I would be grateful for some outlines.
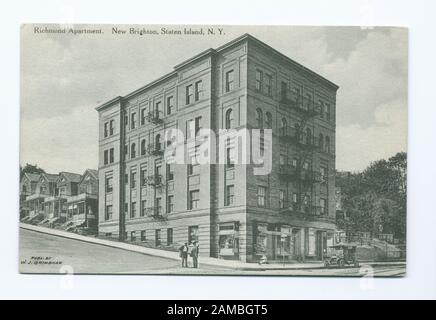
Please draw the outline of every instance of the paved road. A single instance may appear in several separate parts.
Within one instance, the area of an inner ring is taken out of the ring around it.
[[[182,269],[179,262],[174,260],[131,252],[120,249],[103,246],[41,233],[24,229],[20,229],[20,271],[24,273],[63,273],[66,271],[61,271],[62,266],[66,266],[63,270],[71,266],[75,273],[164,273],[166,271],[172,273],[177,272],[178,269]],[[39,263],[41,261],[46,262],[43,264],[35,264],[35,260]],[[191,272],[200,272],[200,270],[196,270],[190,269]],[[52,264],[60,262],[62,264]]]
[[[62,273],[69,272],[91,274],[112,274],[116,273],[135,274],[189,274],[268,275],[321,276],[362,276],[364,272],[369,272],[375,276],[405,276],[405,266],[380,266],[373,269],[363,268],[331,269],[291,270],[267,271],[244,271],[200,264],[200,269],[186,268],[181,268],[179,261],[132,252],[124,250],[60,237],[24,229],[20,229],[20,271],[24,273]]]

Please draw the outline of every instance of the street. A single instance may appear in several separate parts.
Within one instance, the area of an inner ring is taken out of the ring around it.
[[[182,268],[180,261],[138,253],[110,247],[51,235],[24,229],[20,229],[20,273],[45,273],[52,274],[70,272],[78,274],[196,274],[219,275],[256,275],[327,276],[359,276],[392,277],[405,276],[405,266],[385,266],[367,267],[363,265],[359,268],[333,269],[273,270],[239,270],[202,264],[200,259],[200,265],[199,269],[189,268]]]

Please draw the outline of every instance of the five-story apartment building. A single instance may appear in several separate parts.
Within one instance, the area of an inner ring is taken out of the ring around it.
[[[172,72],[149,84],[123,97],[117,97],[97,107],[99,115],[99,233],[135,242],[143,241],[153,245],[175,247],[184,242],[199,241],[201,255],[246,261],[255,261],[266,255],[270,259],[321,259],[333,237],[335,214],[334,206],[335,134],[336,85],[249,35],[244,35],[216,49],[210,49],[176,66]],[[260,131],[260,154],[268,153],[271,157],[271,170],[264,174],[256,174],[256,165],[251,163],[251,152],[259,146],[240,142],[243,135],[237,134],[235,139],[221,138],[230,130],[237,132]],[[270,147],[265,147],[264,135],[271,129],[272,138]],[[209,164],[197,160],[203,156],[209,157]],[[243,153],[248,155],[249,163],[242,163]],[[179,160],[173,163],[170,156]],[[206,129],[214,132],[208,136]]]

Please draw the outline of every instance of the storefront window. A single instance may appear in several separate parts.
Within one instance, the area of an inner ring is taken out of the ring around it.
[[[220,256],[231,256],[233,257],[239,253],[239,246],[238,227],[238,223],[232,222],[230,223],[223,223],[219,225],[219,241],[220,253],[219,251]]]

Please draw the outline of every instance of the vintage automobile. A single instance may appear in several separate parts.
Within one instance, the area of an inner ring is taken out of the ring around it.
[[[336,267],[343,268],[347,265],[348,266],[360,267],[356,257],[356,252],[357,244],[351,243],[340,243],[329,247],[334,250],[335,253],[328,257],[324,260],[324,266],[327,268]]]

